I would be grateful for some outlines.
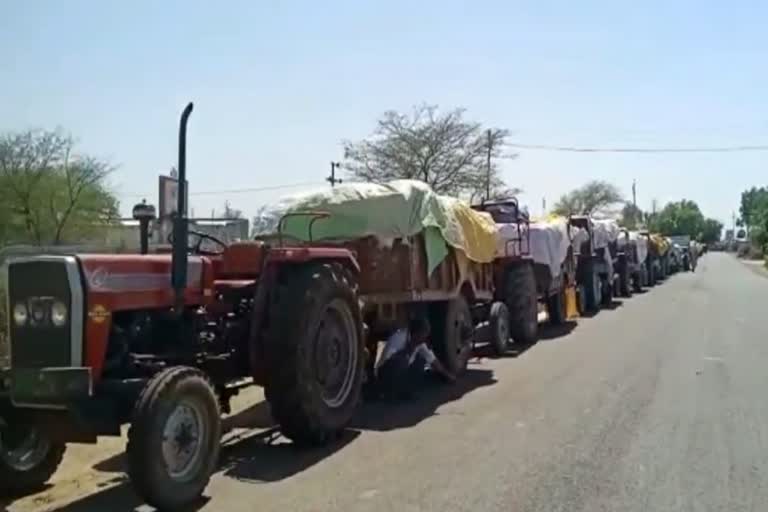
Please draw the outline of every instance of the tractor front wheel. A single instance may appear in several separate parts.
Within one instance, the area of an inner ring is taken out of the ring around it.
[[[161,510],[173,510],[184,509],[199,499],[218,463],[222,433],[219,402],[214,388],[204,373],[193,367],[179,366],[166,369],[158,373],[148,382],[135,405],[132,422],[128,435],[127,457],[128,473],[137,493],[152,506]]]
[[[27,425],[8,425],[0,428],[0,495],[12,495],[34,491],[42,487],[49,479],[61,463],[66,447],[64,443],[56,442],[49,439],[38,429]]]

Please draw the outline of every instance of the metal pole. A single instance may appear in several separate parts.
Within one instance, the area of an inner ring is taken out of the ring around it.
[[[336,169],[340,168],[341,164],[338,162],[333,162],[332,160],[331,165],[331,172],[330,176],[325,179],[330,183],[332,188],[334,187],[336,183],[342,183],[343,181],[342,179],[338,179],[335,177],[335,173]]]

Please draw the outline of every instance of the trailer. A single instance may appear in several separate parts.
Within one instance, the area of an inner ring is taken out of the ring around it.
[[[289,196],[263,208],[257,215],[258,238],[263,240],[288,239],[294,244],[309,247],[317,245],[342,249],[354,254],[359,270],[356,293],[359,298],[366,343],[366,373],[368,382],[372,382],[379,343],[416,316],[425,317],[431,325],[433,350],[443,364],[457,375],[464,371],[472,348],[475,328],[482,322],[491,322],[503,343],[509,339],[510,323],[506,308],[494,303],[495,296],[493,263],[497,228],[490,217],[475,211],[455,198],[435,194],[427,184],[414,180],[396,180],[385,184],[355,183]]]
[[[471,353],[473,337],[476,326],[483,321],[490,320],[499,339],[508,340],[509,320],[498,308],[491,315],[494,296],[494,270],[491,263],[481,263],[469,260],[460,250],[449,248],[447,255],[432,272],[428,271],[427,252],[423,233],[393,240],[391,245],[382,245],[376,237],[367,237],[342,244],[355,254],[361,271],[358,292],[362,307],[362,318],[366,328],[367,374],[370,379],[373,373],[378,342],[388,337],[392,332],[406,324],[408,319],[416,315],[426,315],[432,328],[432,344],[436,355],[449,370],[458,375],[465,370]]]

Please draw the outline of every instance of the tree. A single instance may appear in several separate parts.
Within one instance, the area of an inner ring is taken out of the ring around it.
[[[740,219],[744,226],[749,230],[751,227],[759,225],[763,211],[768,211],[768,187],[754,187],[741,193],[740,215]]]
[[[643,213],[641,209],[633,204],[634,203],[627,202],[622,209],[621,216],[621,225],[632,230],[637,229],[638,225],[643,222]]]
[[[655,222],[654,229],[663,234],[668,236],[677,235],[687,235],[696,238],[702,231],[705,219],[698,206],[695,202],[684,199],[678,202],[672,202],[665,205],[663,209],[659,212],[658,217]]]
[[[723,225],[720,221],[710,218],[704,220],[701,232],[699,236],[699,241],[710,244],[711,243],[718,242],[721,238]]]
[[[414,107],[410,115],[389,111],[379,120],[372,136],[359,142],[343,141],[345,168],[355,179],[379,183],[397,179],[417,179],[426,182],[438,193],[454,195],[467,195],[475,199],[485,197],[490,177],[490,196],[502,196],[511,192],[500,178],[496,160],[504,156],[504,146],[508,131],[501,129],[485,130],[480,123],[464,120],[464,109],[456,109],[443,113],[435,105],[421,105]],[[491,165],[488,169],[488,156],[490,151]]]
[[[74,139],[57,131],[28,131],[23,133],[9,134],[0,138],[0,201],[4,210],[0,222],[0,242],[31,242],[37,244],[61,244],[65,239],[75,240],[91,231],[96,225],[103,224],[117,217],[118,204],[115,198],[106,188],[106,179],[113,169],[108,163],[93,157],[74,153]]]
[[[554,213],[562,215],[581,214],[592,214],[600,211],[622,202],[622,195],[616,186],[604,181],[594,180],[577,189],[570,192],[564,195],[558,200],[553,209]]]

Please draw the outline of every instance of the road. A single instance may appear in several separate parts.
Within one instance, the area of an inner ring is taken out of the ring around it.
[[[350,432],[332,448],[301,453],[282,439],[270,444],[268,434],[246,430],[228,443],[221,470],[214,477],[200,508],[205,511],[468,511],[628,511],[768,511],[768,337],[768,279],[728,255],[713,253],[704,257],[696,273],[678,274],[658,287],[556,332],[549,330],[537,345],[503,359],[474,360],[465,379],[454,386],[427,390],[417,401],[403,405],[374,404],[364,407]],[[8,506],[8,511],[49,510],[80,512],[133,510],[140,505],[118,473],[121,461],[101,445],[84,457],[105,459],[75,478],[57,476],[58,484],[39,495],[20,499]],[[266,406],[259,404],[234,419],[241,424],[269,425]]]

